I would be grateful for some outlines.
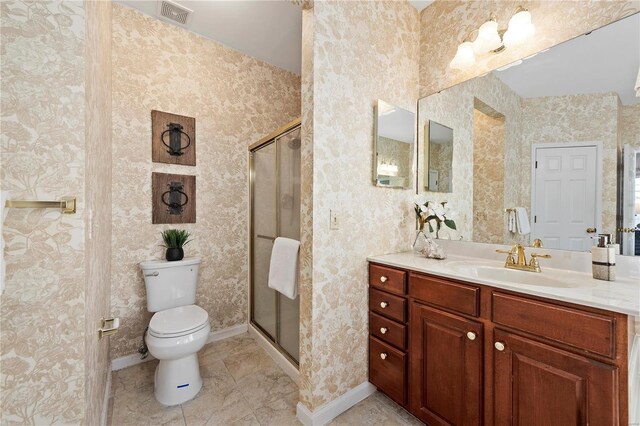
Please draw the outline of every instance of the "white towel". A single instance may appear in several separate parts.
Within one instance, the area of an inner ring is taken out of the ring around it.
[[[521,207],[516,207],[516,222],[517,232],[522,235],[529,234],[531,230],[527,212],[525,208]]]
[[[271,256],[269,273],[268,286],[293,300],[298,296],[298,255],[300,243],[299,241],[287,238],[278,237],[275,240]]]

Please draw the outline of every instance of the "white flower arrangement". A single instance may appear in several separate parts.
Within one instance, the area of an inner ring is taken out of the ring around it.
[[[423,231],[425,223],[428,225],[430,233],[439,232],[443,225],[452,230],[456,230],[456,225],[454,220],[450,218],[452,213],[446,206],[447,202],[446,201],[438,203],[428,201],[424,195],[417,195],[414,200],[414,207],[420,226],[420,230]]]

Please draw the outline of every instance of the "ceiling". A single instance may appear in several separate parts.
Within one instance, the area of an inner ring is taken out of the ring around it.
[[[237,1],[215,1],[177,0],[176,3],[193,11],[191,23],[186,29],[263,61],[294,73],[300,76],[301,60],[302,17],[301,8],[287,0]],[[114,0],[115,2],[140,11],[152,17],[158,18],[157,10],[158,0]]]
[[[248,0],[222,1],[176,0],[177,5],[193,10],[192,19],[187,29],[193,32],[263,61],[299,75],[301,71],[302,16],[300,7],[287,0],[266,0],[254,1]],[[158,0],[114,0],[115,2],[137,10],[157,19]],[[433,2],[428,0],[413,0],[409,2],[419,11]]]
[[[525,98],[582,94],[617,92],[623,105],[640,104],[640,98],[636,98],[634,87],[640,67],[640,13],[631,16],[556,46],[529,59],[525,59],[521,65],[514,66],[503,71],[496,71],[495,75],[499,78],[520,96]]]

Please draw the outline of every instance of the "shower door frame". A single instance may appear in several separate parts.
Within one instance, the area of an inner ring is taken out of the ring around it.
[[[301,126],[301,119],[298,118],[257,141],[249,146],[249,187],[250,191],[249,202],[249,323],[264,337],[288,360],[295,366],[299,368],[299,362],[294,359],[279,343],[280,339],[279,332],[280,306],[280,298],[276,291],[275,303],[276,325],[276,336],[272,336],[257,323],[253,321],[254,315],[254,308],[253,303],[254,293],[253,289],[254,277],[254,270],[253,266],[254,260],[254,212],[253,208],[255,191],[254,188],[255,181],[254,160],[254,152],[271,144],[275,144],[277,138],[296,129]],[[276,176],[279,176],[280,166],[280,161],[278,147],[276,144],[276,161],[275,170]],[[276,209],[276,239],[280,232],[280,214],[279,209]],[[278,181],[276,188],[276,199],[279,199],[279,189],[280,185]]]

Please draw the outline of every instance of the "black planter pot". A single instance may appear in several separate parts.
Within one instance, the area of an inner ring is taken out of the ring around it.
[[[183,248],[167,248],[166,253],[166,260],[169,261],[178,261],[183,259],[184,257],[184,253]]]

